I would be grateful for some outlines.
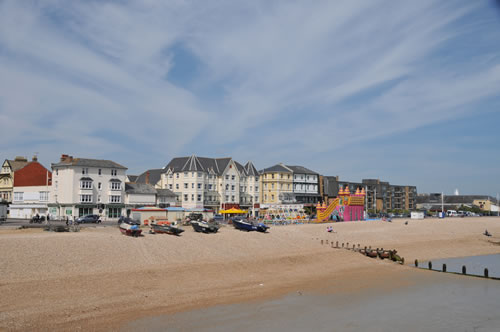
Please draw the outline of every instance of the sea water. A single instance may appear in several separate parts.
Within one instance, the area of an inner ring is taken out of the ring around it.
[[[432,263],[432,269],[441,271],[444,263],[448,272],[453,272],[462,273],[462,266],[466,266],[466,273],[473,275],[484,276],[484,269],[488,268],[489,277],[493,277],[500,278],[500,254],[495,254],[491,255],[474,256],[464,257],[433,260]],[[419,263],[419,267],[424,268],[428,268],[428,262]]]
[[[318,294],[297,292],[278,299],[256,303],[225,305],[187,312],[142,319],[129,323],[122,327],[122,331],[323,331],[378,331],[382,332],[391,331],[468,331],[473,332],[500,331],[500,281],[433,272],[420,271],[417,279],[426,273],[421,282],[410,282],[410,286],[390,288],[383,287],[346,294]],[[379,281],[390,285],[392,280]]]

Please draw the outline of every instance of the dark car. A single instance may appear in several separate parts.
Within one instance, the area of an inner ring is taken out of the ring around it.
[[[76,221],[78,223],[101,223],[100,216],[98,215],[88,215],[77,218]]]

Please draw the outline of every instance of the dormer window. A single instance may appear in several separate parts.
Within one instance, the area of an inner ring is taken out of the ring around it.
[[[98,169],[98,175],[102,175],[102,169]]]
[[[116,169],[112,169],[111,171],[111,175],[114,176],[118,175],[117,174],[117,170]]]
[[[82,175],[84,175],[88,174],[88,168],[82,168]]]

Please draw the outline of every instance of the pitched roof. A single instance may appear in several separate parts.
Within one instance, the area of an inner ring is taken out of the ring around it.
[[[214,158],[198,157],[194,155],[188,157],[180,157],[174,158],[165,166],[164,170],[170,170],[173,172],[181,172],[194,171],[207,172],[207,173],[212,171],[216,174],[220,176],[224,171],[232,159],[233,158],[228,157],[224,158]],[[237,163],[238,170],[240,170],[240,166],[242,171],[244,172],[243,166],[239,165],[239,167]]]
[[[155,188],[151,184],[139,183],[126,183],[125,186],[125,192],[129,194],[156,194],[157,192]]]
[[[306,168],[302,166],[291,166],[287,165],[285,166],[293,171],[293,173],[305,174],[309,174],[318,175],[318,173]]]
[[[168,189],[156,189],[157,193],[158,196],[169,197],[176,197],[176,194],[172,191]]]
[[[136,180],[138,177],[138,175],[127,175],[128,178],[130,182],[136,182]]]
[[[276,164],[276,165],[266,168],[261,171],[262,173],[275,172],[281,172],[292,173],[292,171],[282,164]]]
[[[70,165],[72,166],[93,167],[110,168],[123,169],[127,169],[126,167],[119,164],[113,161],[109,160],[90,159],[86,158],[72,158],[68,159],[58,162],[60,163],[52,163],[52,167],[66,166]]]
[[[21,158],[16,158],[16,160],[6,160],[9,164],[11,168],[12,172],[14,172],[26,166],[29,162],[25,158],[21,160],[18,160]]]
[[[141,183],[145,184],[146,182],[147,173],[149,172],[149,184],[155,185],[155,184],[159,182],[161,178],[161,174],[166,171],[163,169],[151,169],[146,171],[141,174],[136,178],[135,183]]]
[[[255,167],[252,162],[248,161],[246,165],[245,164],[245,169],[248,176],[258,176],[259,174],[259,173]]]

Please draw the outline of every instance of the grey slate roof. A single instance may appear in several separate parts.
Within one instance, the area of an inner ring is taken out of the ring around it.
[[[214,158],[198,157],[194,155],[188,157],[180,157],[174,158],[165,166],[164,171],[170,170],[173,172],[183,172],[194,171],[207,172],[212,172],[220,176],[224,171],[230,162],[231,162],[232,158],[228,157],[224,158]],[[244,174],[246,174],[245,167],[235,161],[238,170]]]
[[[245,166],[245,170],[248,176],[259,176],[259,173],[255,167],[252,162],[248,161],[246,165]]]
[[[291,173],[293,172],[282,164],[279,164],[266,168],[261,171],[261,173],[276,172],[282,172]]]
[[[7,161],[11,168],[12,172],[14,172],[25,167],[29,162],[26,159],[22,160],[8,160],[7,158],[6,162]]]
[[[304,174],[309,174],[318,175],[318,173],[306,168],[302,166],[291,166],[287,165],[285,166],[293,171],[293,173]]]
[[[176,197],[176,194],[172,191],[168,189],[156,189],[157,193],[158,196],[165,197]]]
[[[71,166],[92,167],[110,168],[121,169],[127,169],[127,168],[117,163],[110,160],[89,159],[85,158],[72,158],[74,159],[62,161],[58,163],[52,163],[52,167],[67,166]]]
[[[149,172],[149,184],[155,185],[155,184],[159,182],[161,178],[161,174],[165,172],[165,170],[163,169],[150,169],[139,175],[136,180],[135,183],[141,183],[145,184],[146,182],[147,173]]]
[[[127,175],[127,176],[131,183],[132,182],[136,182],[136,180],[138,177],[138,175]]]
[[[126,183],[125,186],[125,192],[129,194],[156,194],[157,190],[152,185],[143,183]]]

